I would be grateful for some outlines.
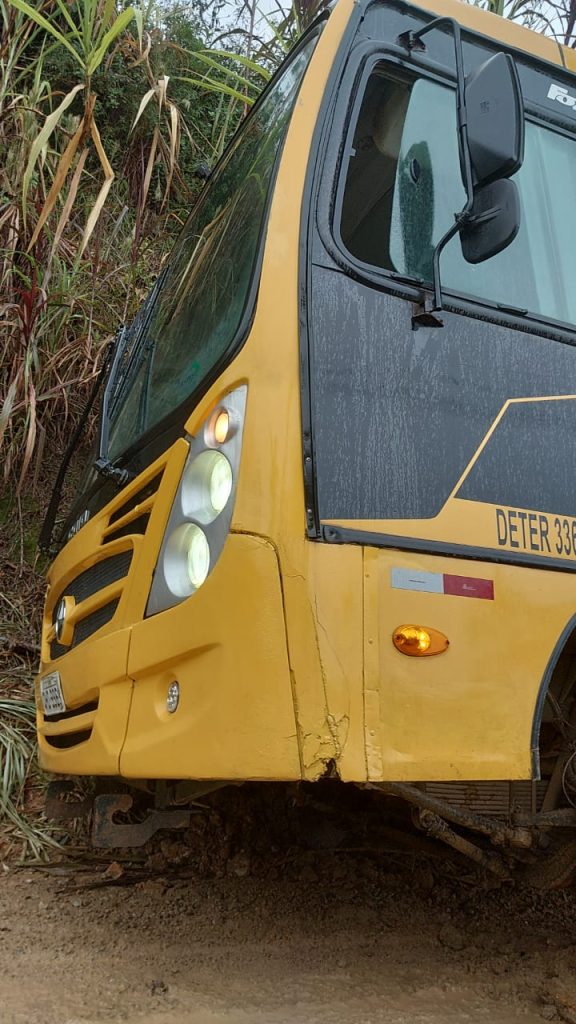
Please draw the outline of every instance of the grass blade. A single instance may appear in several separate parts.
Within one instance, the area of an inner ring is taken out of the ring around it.
[[[78,92],[84,89],[84,84],[78,84],[65,97],[60,104],[46,119],[31,148],[27,166],[23,177],[22,194],[22,208],[25,217],[27,206],[27,195],[32,175],[37,159],[59,122],[63,114],[71,104]]]
[[[52,36],[58,43],[66,48],[80,65],[83,71],[85,70],[85,62],[82,57],[75,48],[63,34],[46,18],[23,0],[9,0],[11,5],[26,15]]]

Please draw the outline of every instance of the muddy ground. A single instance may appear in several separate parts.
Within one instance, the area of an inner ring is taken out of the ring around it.
[[[73,843],[69,855],[40,869],[6,864],[0,880],[0,1021],[4,1024],[85,1024],[113,1020],[137,1024],[394,1024],[507,1024],[562,1020],[576,1024],[576,891],[564,890],[546,895],[482,877],[467,862],[435,853],[389,829],[357,829],[292,797],[274,808],[241,804],[241,827],[233,823],[224,803],[200,808],[188,832],[179,837],[160,837],[145,850],[95,856]]]

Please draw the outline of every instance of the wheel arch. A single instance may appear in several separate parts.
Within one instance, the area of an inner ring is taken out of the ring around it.
[[[570,641],[576,634],[576,614],[574,614],[567,623],[562,631],[552,652],[541,681],[536,702],[531,735],[531,752],[532,776],[534,780],[540,780],[540,736],[546,698],[563,654],[566,650]]]

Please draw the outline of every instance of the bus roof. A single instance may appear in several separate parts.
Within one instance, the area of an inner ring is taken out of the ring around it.
[[[536,32],[508,19],[461,0],[414,0],[414,6],[437,15],[454,18],[462,27],[470,29],[492,39],[498,40],[507,46],[527,53],[576,73],[576,50],[564,46],[542,33]]]

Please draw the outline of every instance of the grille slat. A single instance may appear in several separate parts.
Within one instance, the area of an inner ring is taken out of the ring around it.
[[[121,537],[138,534],[143,535],[146,530],[150,516],[150,512],[145,512],[139,516],[119,528],[106,533],[103,539],[103,543],[108,543]]]
[[[65,587],[55,603],[53,612],[52,621],[55,621],[56,610],[61,597],[68,595],[73,597],[77,605],[105,587],[124,578],[127,574],[132,560],[133,551],[131,549],[101,560],[85,570]]]
[[[137,506],[157,492],[159,487],[163,472],[162,470],[137,492],[131,496],[128,500],[111,514],[108,521],[110,526],[112,525]]]
[[[99,702],[97,699],[58,714],[50,715],[43,715],[44,722],[54,723],[75,718],[98,709]]]
[[[58,735],[50,735],[45,737],[45,740],[49,745],[58,749],[67,749],[75,746],[90,739],[92,733],[92,729],[88,729],[73,733]]]
[[[427,793],[454,806],[467,809],[481,815],[492,815],[506,817],[514,810],[520,810],[526,813],[540,809],[547,787],[547,782],[515,781],[516,782],[503,781],[483,782],[427,782],[424,787]]]

